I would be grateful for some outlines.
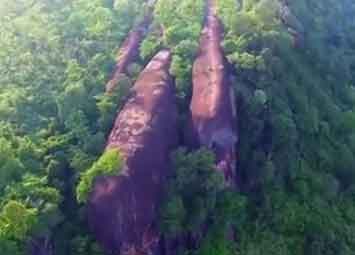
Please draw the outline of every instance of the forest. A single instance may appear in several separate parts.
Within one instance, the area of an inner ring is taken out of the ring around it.
[[[0,0],[0,255],[334,255],[350,255],[355,253],[355,2],[350,0],[35,0]]]

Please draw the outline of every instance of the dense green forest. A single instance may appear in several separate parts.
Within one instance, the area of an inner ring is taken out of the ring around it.
[[[237,192],[224,189],[220,175],[214,170],[214,155],[206,149],[191,152],[182,147],[171,155],[175,172],[167,184],[167,194],[161,207],[160,227],[163,234],[171,238],[198,232],[206,221],[210,225],[204,236],[199,237],[198,247],[179,247],[181,254],[212,255],[342,255],[355,254],[355,3],[350,0],[217,0],[218,14],[224,26],[223,50],[229,63],[230,73],[237,98],[239,143],[237,168],[241,177],[241,184]],[[203,0],[159,0],[155,1],[133,0],[0,0],[0,254],[17,255],[29,254],[29,247],[44,240],[50,244],[55,255],[104,255],[87,225],[85,200],[96,175],[113,174],[121,165],[121,160],[115,151],[104,151],[106,140],[114,121],[139,73],[159,49],[168,48],[172,50],[173,56],[170,72],[176,81],[180,132],[186,127],[186,116],[191,96],[192,76],[192,65],[197,53],[206,4]],[[131,29],[141,22],[152,8],[152,22],[140,49],[140,55],[112,94],[105,94],[105,85],[114,69],[116,53]],[[237,241],[230,239],[227,234],[233,227]]]

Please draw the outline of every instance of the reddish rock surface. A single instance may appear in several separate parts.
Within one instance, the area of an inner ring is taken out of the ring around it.
[[[195,145],[208,147],[213,150],[216,154],[218,169],[224,173],[227,186],[234,186],[236,179],[236,156],[235,147],[237,140],[235,124],[236,122],[236,113],[233,89],[230,85],[226,69],[226,61],[220,44],[222,40],[223,32],[222,26],[216,15],[216,8],[213,0],[208,0],[206,23],[201,35],[199,51],[198,55],[193,67],[193,94],[190,107],[191,115],[191,128],[196,141],[192,141]]]
[[[106,92],[109,93],[113,91],[118,82],[122,76],[122,74],[126,73],[129,65],[136,59],[139,54],[139,48],[151,21],[151,15],[148,15],[141,24],[140,24],[134,29],[130,32],[125,40],[122,45],[117,55],[116,67],[109,82],[106,85]]]
[[[88,203],[89,223],[97,239],[110,254],[119,255],[138,255],[159,254],[158,249],[160,238],[157,228],[157,212],[163,192],[163,186],[166,177],[169,172],[169,155],[171,151],[177,144],[177,113],[173,83],[168,71],[171,59],[170,51],[164,50],[158,53],[146,67],[140,75],[132,90],[132,95],[123,109],[118,116],[108,142],[107,148],[119,148],[125,160],[125,166],[118,177],[99,177],[96,181]]]

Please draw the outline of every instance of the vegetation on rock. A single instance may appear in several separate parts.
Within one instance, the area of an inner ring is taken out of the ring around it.
[[[308,254],[349,255],[355,250],[355,35],[354,22],[355,6],[352,0],[299,0],[295,1],[273,0],[218,0],[218,14],[224,26],[223,48],[230,65],[229,70],[237,97],[239,137],[237,169],[242,173],[240,192],[225,190],[215,169],[213,155],[204,149],[194,152],[179,150],[173,157],[175,171],[169,179],[167,196],[162,206],[160,224],[163,233],[169,238],[196,236],[208,221],[208,231],[196,237],[197,245],[186,252],[201,255]],[[205,0],[157,0],[153,11],[153,22],[140,49],[141,58],[131,66],[128,73],[110,97],[103,92],[115,65],[115,54],[131,28],[140,22],[146,14],[148,6],[144,0],[56,0],[12,1],[0,0],[0,249],[3,254],[23,255],[27,253],[28,244],[37,239],[51,240],[54,255],[103,255],[87,227],[85,206],[76,200],[85,201],[96,175],[117,174],[122,163],[118,151],[109,150],[100,157],[105,148],[105,141],[116,115],[120,110],[139,71],[160,48],[171,48],[173,59],[170,71],[175,78],[181,119],[185,120],[191,95],[191,68],[196,55],[204,17]],[[236,234],[234,239],[227,236],[230,225]],[[185,124],[183,120],[179,128],[183,130]]]
[[[77,191],[77,200],[80,202],[86,202],[91,191],[96,177],[101,176],[109,176],[118,175],[123,165],[123,161],[117,149],[109,149],[104,152],[102,156],[93,164],[91,168],[84,172],[81,176],[80,182],[78,183],[76,193]]]

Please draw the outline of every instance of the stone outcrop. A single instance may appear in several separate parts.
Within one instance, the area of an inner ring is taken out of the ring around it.
[[[191,143],[195,146],[202,146],[210,148],[215,152],[217,160],[217,168],[223,172],[227,186],[234,186],[236,181],[236,154],[235,147],[237,142],[236,129],[235,125],[236,121],[236,113],[233,89],[230,85],[226,68],[226,61],[220,44],[222,40],[223,32],[222,25],[216,15],[216,8],[213,0],[209,0],[207,10],[206,23],[201,35],[199,51],[197,58],[193,66],[193,94],[190,107],[191,115],[191,123],[189,128],[194,133],[190,136],[196,138]]]
[[[152,18],[151,15],[147,15],[143,21],[129,33],[127,37],[123,43],[117,55],[116,65],[114,71],[110,80],[106,85],[106,92],[109,93],[113,91],[121,78],[127,71],[127,69],[136,59],[139,54],[140,45],[147,31]]]
[[[108,140],[107,148],[118,148],[125,161],[125,165],[118,176],[110,177],[97,177],[88,204],[89,224],[99,242],[110,254],[131,255],[138,255],[159,254],[160,235],[157,229],[157,216],[165,180],[170,168],[168,163],[171,150],[177,145],[177,110],[175,102],[175,93],[172,79],[168,72],[172,54],[167,50],[162,50],[153,58],[140,75],[136,83],[132,89],[130,97],[123,109],[119,114]]]

